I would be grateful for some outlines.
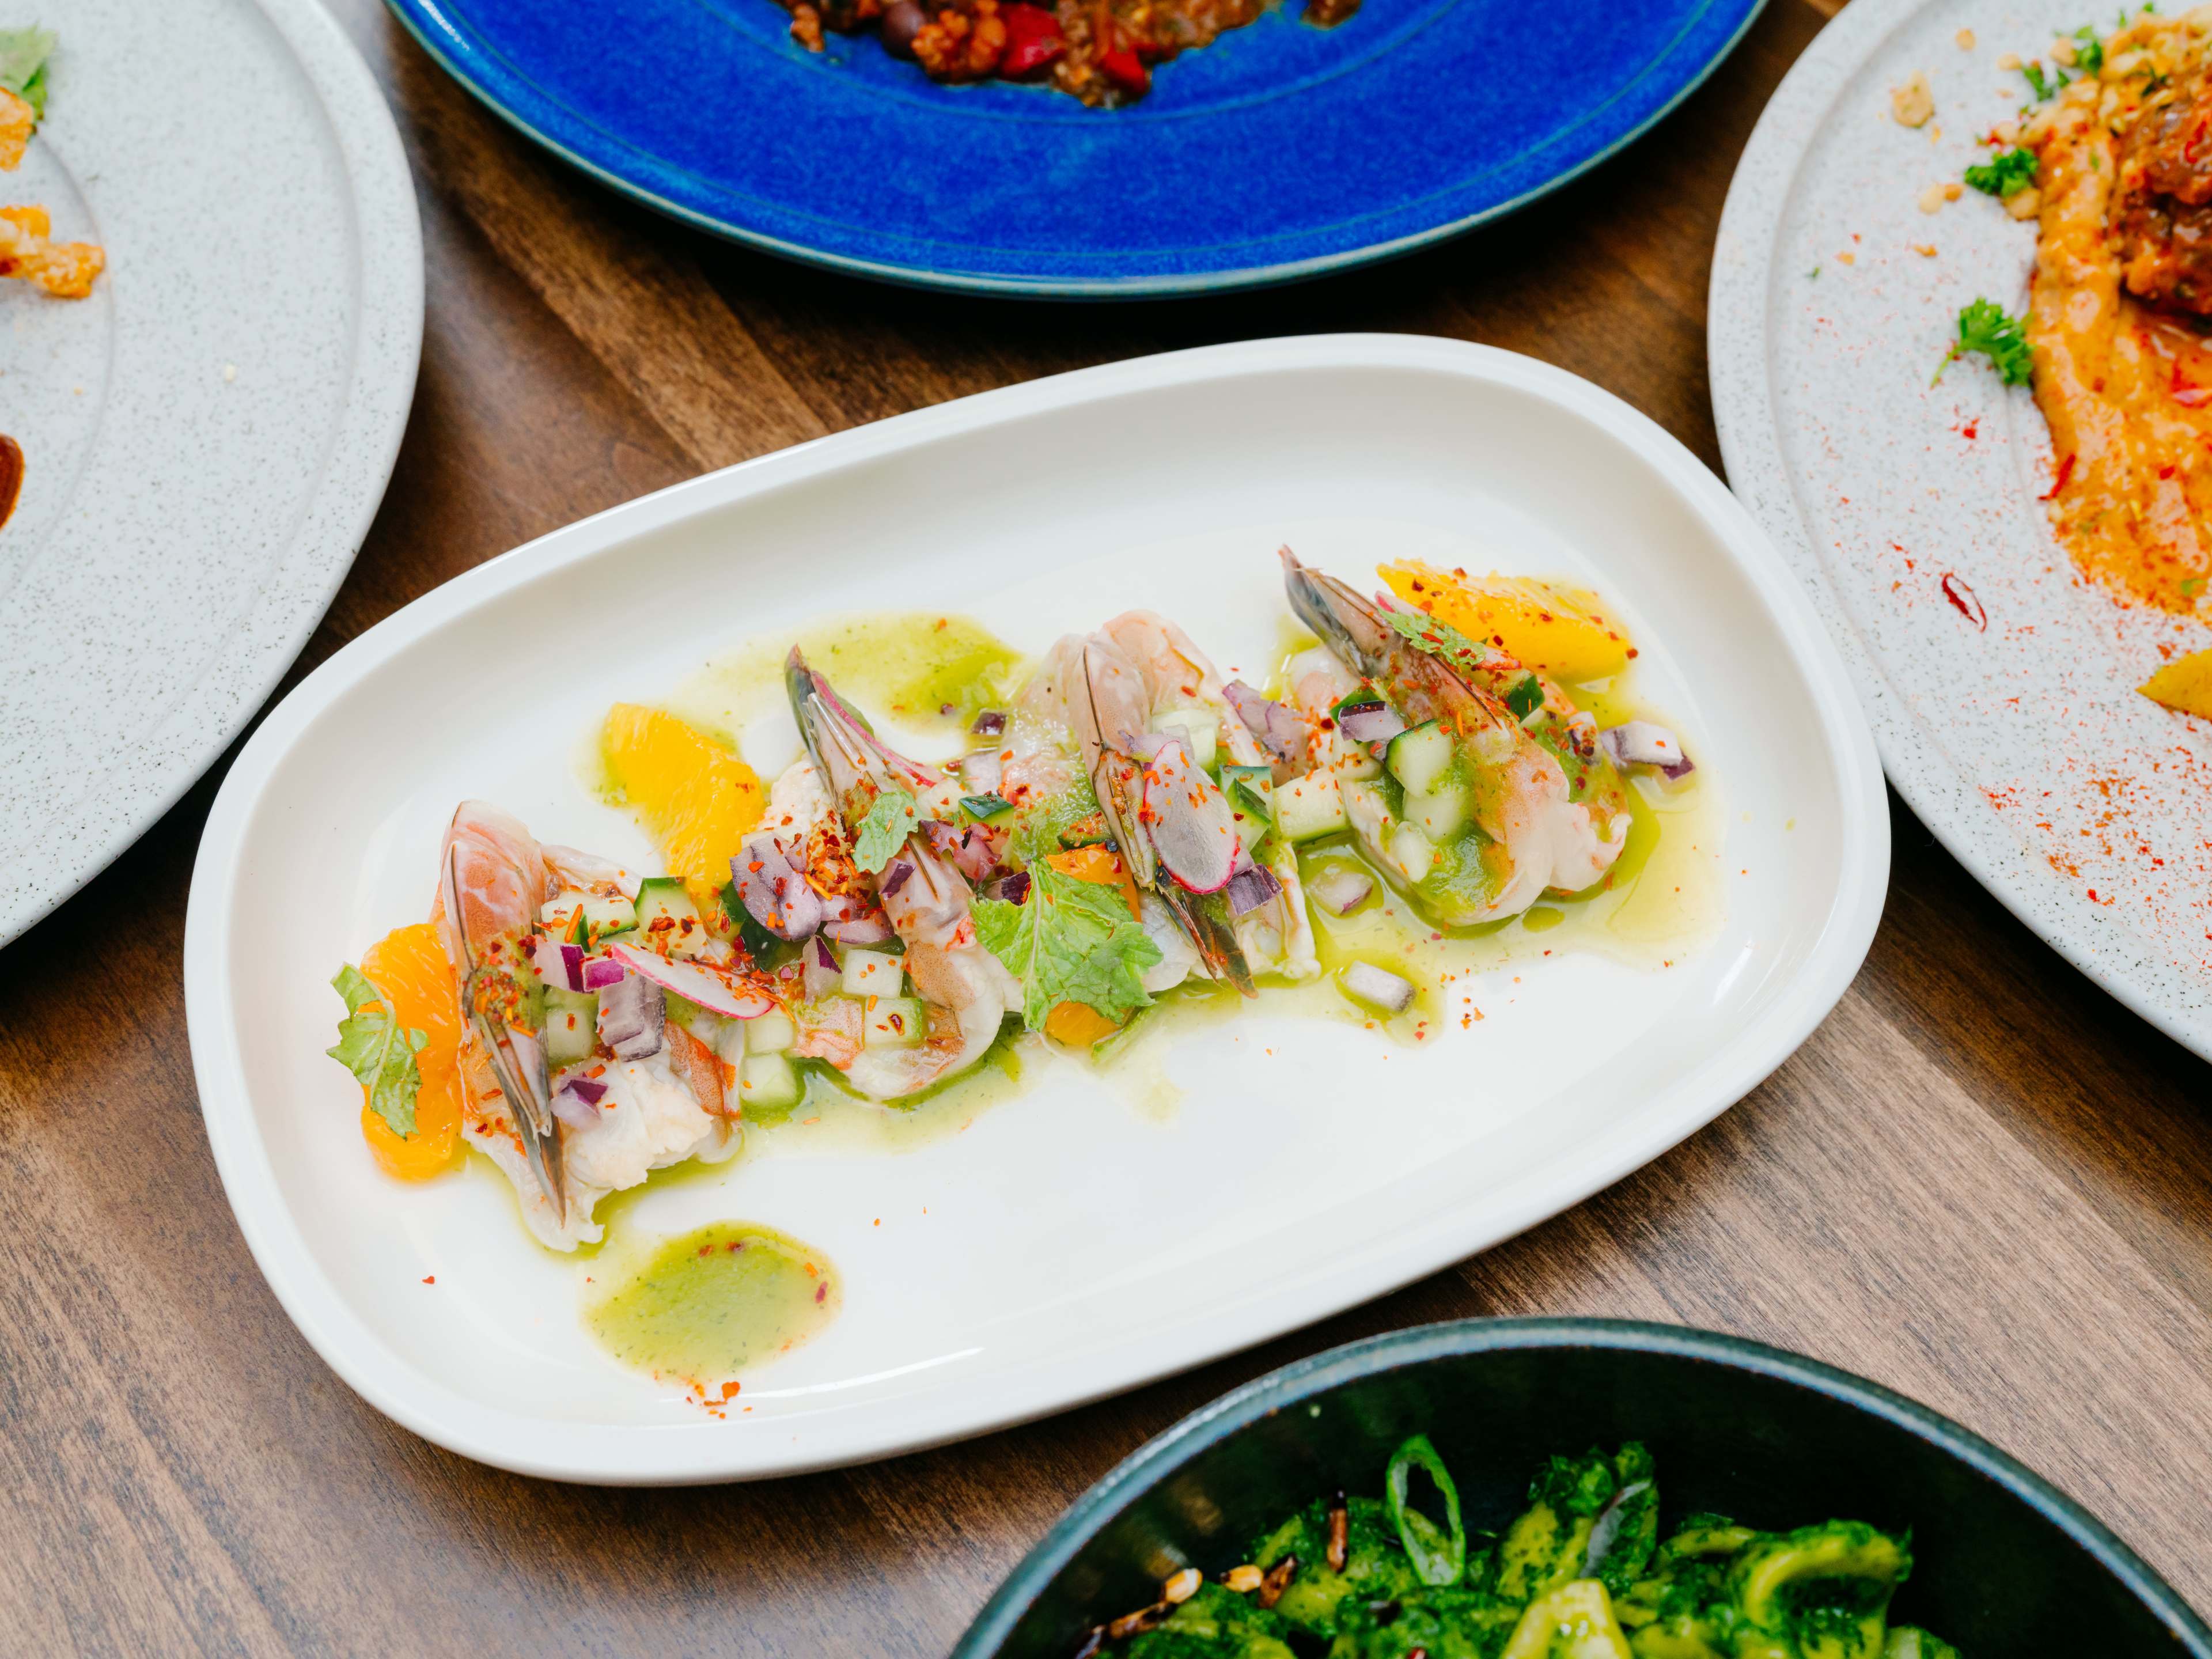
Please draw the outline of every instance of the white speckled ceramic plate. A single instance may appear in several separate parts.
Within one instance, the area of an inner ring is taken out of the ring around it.
[[[0,545],[0,944],[21,933],[90,878],[171,805],[239,732],[307,641],[352,560],[386,484],[413,392],[423,310],[420,232],[411,182],[391,118],[364,64],[316,0],[47,0],[21,10],[58,33],[46,118],[21,168],[0,176],[0,201],[48,204],[58,237],[104,243],[110,267],[88,301],[51,301],[17,282],[0,283],[0,425],[26,452],[23,493]]]
[[[2061,33],[2112,14],[2069,0],[1854,0],[1797,62],[1763,115],[1732,183],[1716,252],[1710,307],[1711,378],[1729,482],[1802,575],[1852,671],[1894,786],[1963,864],[2014,913],[2113,995],[2203,1055],[2212,1048],[2212,730],[2155,706],[2134,690],[2162,660],[2160,648],[2212,645],[2204,626],[2119,604],[2076,575],[2037,500],[2050,483],[2049,434],[2027,389],[2006,390],[1979,357],[1954,365],[1931,386],[1961,307],[1980,295],[2023,311],[2036,232],[1976,191],[1926,215],[1922,193],[1990,153],[1976,138],[2018,111],[2027,94],[2021,76],[1997,67],[2001,53],[2034,58]],[[1917,70],[1930,78],[1937,115],[1920,131],[1888,118],[1888,89]]]
[[[462,1454],[544,1476],[641,1484],[782,1474],[913,1449],[1064,1407],[1256,1341],[1433,1271],[1582,1199],[1704,1124],[1763,1077],[1824,1017],[1860,964],[1881,909],[1889,848],[1878,760],[1839,660],[1790,573],[1720,482],[1645,416],[1564,372],[1494,349],[1409,336],[1276,340],[1139,360],[973,397],[807,444],[623,505],[460,576],[350,642],[272,710],[232,767],[209,819],[193,879],[184,965],[194,1060],[211,1146],[247,1243],[289,1314],[344,1379],[399,1422]],[[805,1347],[744,1376],[742,1398],[717,1417],[597,1348],[579,1318],[580,1279],[606,1268],[538,1249],[503,1182],[475,1171],[407,1187],[380,1176],[361,1143],[359,1088],[330,1061],[334,968],[424,907],[443,826],[459,797],[497,799],[544,836],[639,862],[653,856],[637,827],[578,777],[574,759],[614,700],[662,701],[708,659],[842,611],[921,607],[967,613],[1027,652],[1135,603],[1173,611],[1229,669],[1271,661],[1287,617],[1273,550],[1286,538],[1320,566],[1358,580],[1389,556],[1574,574],[1604,592],[1638,644],[1638,693],[1677,725],[1725,811],[1674,844],[1688,854],[1668,884],[1704,921],[1633,965],[1542,933],[1521,959],[1455,981],[1441,1036],[1420,1045],[1262,1004],[1231,1023],[1157,1028],[1156,1079],[1040,1061],[1021,1094],[896,1153],[831,1121],[748,1134],[743,1156],[702,1177],[647,1190],[616,1224],[649,1238],[726,1218],[769,1224],[827,1253],[844,1284],[842,1315]],[[514,675],[510,646],[589,617],[604,636],[651,647],[580,655],[560,677]]]

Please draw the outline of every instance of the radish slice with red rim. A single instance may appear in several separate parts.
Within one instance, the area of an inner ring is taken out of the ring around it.
[[[1142,784],[1143,820],[1160,863],[1178,883],[1194,893],[1212,893],[1224,889],[1244,860],[1234,815],[1222,793],[1207,775],[1194,765],[1180,737],[1161,740],[1145,763]]]
[[[672,960],[632,945],[618,942],[609,946],[609,953],[633,973],[709,1011],[731,1018],[750,1020],[779,1006],[776,998],[750,980],[710,963]]]

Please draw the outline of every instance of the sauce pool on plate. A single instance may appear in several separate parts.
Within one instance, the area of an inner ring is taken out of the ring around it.
[[[842,1299],[837,1275],[823,1254],[778,1231],[752,1223],[726,1219],[637,1247],[640,1254],[616,1264],[587,1296],[583,1312],[587,1328],[617,1359],[658,1376],[701,1383],[728,1378],[811,1340],[836,1319]]]

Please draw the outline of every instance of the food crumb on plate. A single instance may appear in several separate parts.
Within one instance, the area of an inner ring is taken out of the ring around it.
[[[1890,89],[1891,116],[1899,125],[1913,128],[1924,126],[1935,114],[1935,106],[1932,90],[1924,72],[1916,70],[1907,80]]]

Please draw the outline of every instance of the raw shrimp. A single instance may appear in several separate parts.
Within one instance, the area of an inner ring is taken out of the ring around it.
[[[975,1063],[995,1041],[1006,1016],[1023,1006],[1022,987],[976,936],[969,883],[950,860],[939,856],[917,828],[884,865],[874,893],[905,951],[905,969],[925,1005],[929,1029],[921,1044],[910,1047],[822,1045],[855,1090],[882,1101],[914,1094]],[[892,787],[915,796],[918,812],[950,820],[957,789],[938,770],[908,760],[881,743],[794,648],[787,665],[787,687],[809,758],[848,831],[856,833],[879,795]]]
[[[1410,723],[1439,721],[1449,732],[1469,778],[1468,805],[1482,844],[1480,890],[1462,885],[1448,895],[1423,894],[1424,904],[1448,925],[1469,925],[1517,915],[1549,889],[1577,891],[1601,879],[1625,846],[1628,814],[1617,789],[1577,801],[1559,760],[1531,736],[1498,696],[1406,640],[1373,605],[1340,581],[1304,566],[1285,548],[1281,552],[1289,603],[1352,679],[1373,682]],[[1406,868],[1383,842],[1390,826],[1375,790],[1350,790],[1346,796],[1347,815],[1365,850],[1394,884],[1413,886],[1424,872]],[[1328,678],[1319,665],[1300,664],[1293,670],[1294,696],[1310,714]]]
[[[1191,711],[1211,721],[1212,743],[1224,762],[1242,766],[1268,766],[1270,757],[1231,702],[1214,665],[1183,630],[1158,613],[1140,610],[1126,612],[1106,623],[1098,632],[1137,672],[1146,691],[1150,726],[1170,730],[1178,711]],[[1273,896],[1231,920],[1232,930],[1249,970],[1273,974],[1297,981],[1318,976],[1320,968],[1293,850],[1278,837],[1261,864],[1277,881]],[[1259,836],[1247,833],[1248,848]]]
[[[694,1033],[669,1023],[655,1051],[624,1060],[606,1054],[551,1078],[532,988],[536,973],[527,962],[542,915],[565,915],[581,896],[635,898],[639,879],[620,866],[567,848],[541,846],[519,821],[485,803],[463,802],[448,830],[440,896],[433,912],[455,970],[465,1018],[459,1059],[470,1109],[464,1114],[463,1134],[509,1176],[532,1231],[551,1249],[567,1250],[602,1236],[592,1211],[608,1193],[640,1183],[653,1169],[691,1159],[726,1158],[738,1146],[720,1060]],[[579,1074],[599,1085],[599,1099],[590,1105],[561,1085]],[[701,952],[711,960],[720,940]]]

